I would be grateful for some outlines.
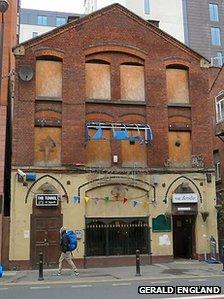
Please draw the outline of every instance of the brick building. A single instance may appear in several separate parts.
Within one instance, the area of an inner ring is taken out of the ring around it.
[[[5,261],[5,257],[7,260],[7,249],[4,245],[8,238],[9,216],[10,186],[10,156],[11,152],[9,140],[6,138],[10,138],[9,134],[10,118],[10,102],[12,83],[12,71],[14,68],[14,56],[11,49],[16,45],[18,40],[17,19],[17,15],[19,4],[17,0],[8,0],[9,5],[7,10],[4,14],[0,16],[0,27],[4,28],[2,62],[2,78],[0,88],[0,261]]]
[[[37,264],[39,251],[44,251],[45,263],[49,266],[54,266],[58,258],[58,230],[62,224],[77,231],[79,239],[79,252],[74,252],[79,266],[133,264],[136,249],[140,249],[143,262],[166,261],[176,258],[200,258],[209,252],[209,238],[212,234],[217,239],[215,199],[215,178],[213,166],[212,121],[212,105],[209,99],[209,62],[187,47],[148,22],[137,16],[118,4],[114,4],[29,41],[23,43],[14,49],[16,60],[16,69],[19,74],[16,84],[14,116],[12,180],[11,229],[9,255],[11,266],[33,267]]]
[[[224,180],[223,182],[224,174],[224,115],[224,92],[223,88],[224,76],[224,71],[223,67],[218,70],[213,68],[211,75],[211,85],[210,89],[211,97],[211,101],[213,105],[214,134],[213,143],[213,157],[215,169],[216,189],[217,208],[220,213],[218,218],[220,218],[218,229],[219,233],[219,245],[223,247],[224,235],[223,220],[220,216],[222,215],[222,210],[221,208],[224,202]]]

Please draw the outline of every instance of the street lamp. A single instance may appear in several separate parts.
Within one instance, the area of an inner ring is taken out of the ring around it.
[[[3,51],[4,33],[4,14],[7,10],[9,6],[9,4],[7,0],[0,0],[0,11],[1,15],[0,38],[0,105],[2,101],[1,95],[2,97],[2,89],[1,91],[2,83],[2,75],[3,69],[2,71],[3,65]]]

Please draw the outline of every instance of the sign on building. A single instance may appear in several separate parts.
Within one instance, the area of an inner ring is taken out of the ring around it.
[[[36,197],[36,206],[58,206],[60,198],[60,195],[56,194],[37,194]]]
[[[172,203],[196,203],[198,202],[198,198],[197,194],[193,193],[181,193],[179,194],[173,194],[172,199]]]

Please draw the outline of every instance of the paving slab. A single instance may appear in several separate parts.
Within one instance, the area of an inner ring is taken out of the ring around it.
[[[18,284],[55,283],[66,283],[94,281],[95,282],[123,280],[152,279],[162,279],[167,278],[171,279],[189,277],[204,277],[224,275],[222,264],[209,264],[205,262],[201,262],[194,260],[182,260],[168,263],[159,263],[151,265],[147,265],[141,266],[141,276],[136,278],[136,268],[132,266],[128,267],[91,268],[79,270],[80,274],[78,277],[72,276],[71,277],[72,271],[68,269],[63,270],[62,275],[57,277],[57,269],[44,269],[44,281],[38,281],[38,270],[10,271],[6,271],[0,280],[0,284]]]

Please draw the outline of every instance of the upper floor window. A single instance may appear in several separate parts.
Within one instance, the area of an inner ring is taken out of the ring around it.
[[[61,99],[62,97],[62,62],[60,61],[56,61],[55,59],[46,57],[46,60],[45,57],[42,59],[38,59],[36,62],[36,95],[37,97],[54,98]]]
[[[215,45],[220,46],[221,44],[221,35],[220,28],[216,27],[211,27],[211,35],[212,45]]]
[[[170,66],[172,67],[167,67],[166,71],[167,87],[167,94],[168,102],[171,103],[189,103],[189,78],[188,71],[189,70],[180,68],[177,66]]]
[[[150,14],[150,0],[144,0],[144,10],[145,14]]]
[[[221,94],[220,95],[216,97],[216,121],[219,122],[224,120],[224,95],[223,93]]]
[[[111,92],[110,71],[110,64],[107,63],[103,61],[93,60],[94,61],[87,62],[85,67],[86,85],[86,98],[91,99],[111,99]]]
[[[219,21],[219,17],[218,6],[217,4],[210,3],[209,6],[210,20],[213,21],[217,21],[217,22]]]
[[[56,17],[56,25],[57,27],[60,26],[64,25],[66,23],[66,19],[62,17]]]
[[[138,101],[145,101],[145,93],[144,72],[144,66],[123,64],[125,65],[120,65],[120,77],[121,95],[121,99],[127,100]]]
[[[47,26],[48,24],[48,20],[47,16],[38,16],[38,20],[37,21],[38,25],[42,25]]]
[[[215,175],[216,181],[222,180],[221,179],[221,167],[220,158],[219,151],[217,150],[213,152],[213,156],[215,168]]]
[[[32,32],[32,38],[37,37],[38,36],[38,32]]]
[[[217,52],[216,61],[216,65],[220,67],[222,67],[223,63],[223,53],[221,52]]]

